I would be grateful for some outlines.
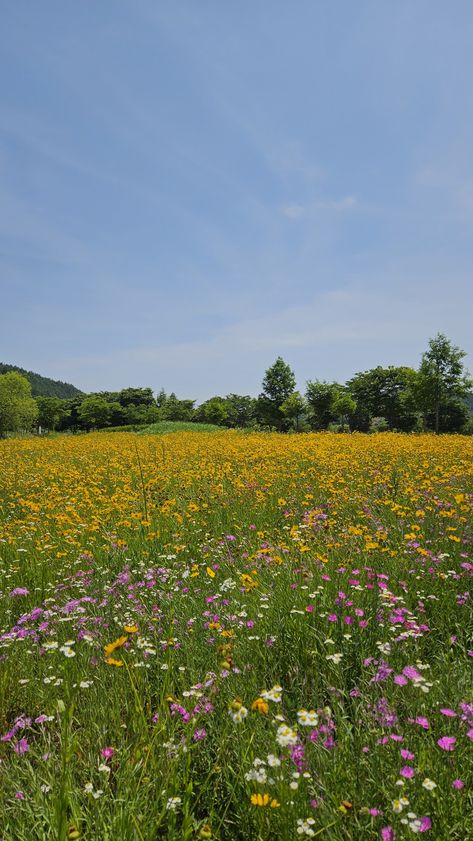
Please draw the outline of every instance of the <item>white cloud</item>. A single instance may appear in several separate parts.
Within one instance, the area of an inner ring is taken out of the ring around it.
[[[337,199],[316,199],[306,205],[296,202],[285,205],[282,208],[283,215],[290,219],[298,219],[303,216],[318,212],[322,210],[345,211],[351,210],[360,205],[356,197],[352,195],[347,195]]]
[[[283,207],[282,211],[285,216],[291,219],[296,219],[304,214],[304,207],[300,204],[290,204]]]
[[[309,301],[268,314],[261,313],[217,330],[207,339],[191,342],[164,343],[160,345],[136,347],[125,352],[83,355],[56,363],[54,375],[73,382],[86,389],[120,388],[130,384],[161,387],[202,400],[213,394],[231,392],[258,393],[264,369],[280,354],[294,367],[302,389],[306,379],[317,377],[344,380],[357,371],[380,364],[406,364],[416,366],[430,336],[441,330],[468,351],[469,321],[466,310],[458,311],[457,301],[447,295],[448,285],[444,277],[431,277],[413,290],[412,276],[391,271],[385,275],[385,284],[362,285],[356,281],[344,288],[316,295]],[[467,289],[468,278],[463,281]]]

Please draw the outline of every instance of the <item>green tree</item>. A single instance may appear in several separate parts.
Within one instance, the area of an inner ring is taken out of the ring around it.
[[[225,399],[218,396],[214,396],[200,405],[196,411],[195,418],[197,421],[219,425],[224,425],[228,417],[228,411]]]
[[[152,406],[155,402],[152,389],[148,387],[149,388],[130,388],[122,389],[118,394],[118,402],[123,406],[127,406],[131,405],[135,406],[140,405]]]
[[[263,390],[258,399],[257,406],[257,413],[260,420],[264,423],[273,426],[280,430],[283,428],[285,421],[284,415],[281,411],[281,406],[288,397],[294,392],[296,383],[294,373],[288,364],[279,356],[275,362],[265,373],[262,385]]]
[[[122,421],[123,424],[150,424],[159,421],[161,417],[161,413],[159,409],[154,403],[150,405],[142,403],[140,404],[135,404],[131,403],[121,407]]]
[[[175,393],[171,393],[166,399],[163,405],[161,406],[162,418],[166,420],[175,421],[193,421],[195,401],[186,399],[182,400],[178,399]]]
[[[286,398],[281,405],[280,408],[281,413],[293,424],[296,431],[299,431],[300,427],[301,419],[303,416],[306,408],[306,404],[304,399],[298,391],[295,391]]]
[[[36,401],[38,408],[38,424],[46,429],[54,431],[57,427],[70,413],[67,401],[57,397],[37,397]]]
[[[167,400],[167,396],[165,391],[162,387],[160,391],[157,395],[156,400],[156,405],[160,408],[164,407],[165,405]]]
[[[262,385],[263,394],[276,405],[280,407],[283,402],[294,392],[296,383],[294,373],[288,364],[284,362],[282,358],[278,357],[275,362],[265,373]]]
[[[447,419],[456,413],[461,415],[458,420],[459,430],[464,425],[465,419],[464,411],[465,401],[473,383],[464,367],[463,360],[467,353],[451,343],[444,334],[439,333],[433,338],[429,340],[429,349],[423,354],[414,391],[415,398],[418,406],[424,415],[425,425],[434,429],[436,434],[447,430],[449,425]]]
[[[357,407],[353,420],[354,428],[364,432],[369,430],[372,418],[385,417],[389,430],[411,431],[416,425],[417,419],[415,402],[412,398],[414,384],[417,376],[412,368],[391,366],[385,367],[378,367],[356,374],[347,384],[348,390],[356,401]]]
[[[38,407],[32,395],[31,385],[25,377],[15,371],[0,375],[0,435],[7,432],[30,431],[38,415]]]
[[[340,393],[335,400],[333,408],[336,415],[339,418],[342,429],[349,427],[350,418],[354,415],[357,406],[356,402],[348,392]]]
[[[98,395],[90,395],[82,401],[78,409],[78,416],[81,422],[87,429],[96,428],[101,428],[109,425],[111,417],[118,404],[110,403],[102,397]]]
[[[232,393],[226,396],[225,400],[227,412],[226,426],[244,428],[249,427],[255,419],[256,404],[256,400],[252,397],[248,395],[240,395]]]
[[[327,429],[330,423],[336,420],[337,415],[333,408],[336,400],[342,391],[342,387],[337,383],[330,383],[316,380],[307,382],[306,397],[309,408],[309,418],[312,428],[320,430]]]

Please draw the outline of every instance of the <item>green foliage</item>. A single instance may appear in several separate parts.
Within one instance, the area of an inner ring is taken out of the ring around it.
[[[196,411],[195,416],[196,420],[205,423],[214,424],[220,426],[224,425],[228,418],[228,409],[225,399],[217,396],[215,396],[201,404]]]
[[[140,434],[165,434],[177,432],[222,432],[221,427],[214,424],[194,422],[176,421],[163,421],[153,424],[140,430]]]
[[[275,363],[266,371],[262,385],[263,393],[273,404],[279,408],[284,401],[292,394],[295,388],[296,382],[294,374],[289,365],[285,363],[281,357],[278,357]]]
[[[36,401],[38,408],[38,425],[52,431],[56,430],[58,424],[69,416],[70,412],[67,401],[56,397],[37,397]]]
[[[309,417],[310,423],[313,429],[320,430],[327,429],[330,423],[334,422],[337,418],[337,414],[334,409],[335,402],[342,390],[342,386],[335,382],[331,383],[316,380],[307,382],[306,397],[309,408]]]
[[[458,431],[465,424],[468,415],[461,411],[473,383],[465,369],[463,362],[466,353],[451,343],[445,335],[439,333],[429,341],[429,349],[423,354],[416,385],[414,391],[416,402],[419,408],[423,413],[427,428],[434,429],[436,433],[443,431],[457,431],[452,428],[452,417],[458,417],[453,422],[453,426],[458,425]]]
[[[118,402],[123,406],[140,406],[144,405],[151,406],[155,405],[155,401],[152,389],[148,387],[146,388],[127,388],[120,391],[118,395]]]
[[[9,432],[30,431],[38,415],[38,407],[31,393],[31,385],[26,378],[16,371],[12,371],[0,375],[0,435]]]
[[[114,404],[107,402],[104,398],[97,395],[91,395],[82,401],[78,409],[78,416],[87,429],[104,427],[109,424],[113,409]]]
[[[263,390],[257,401],[256,408],[256,416],[258,421],[264,425],[281,430],[285,427],[285,417],[280,407],[294,391],[296,383],[294,374],[289,365],[284,362],[282,358],[278,357],[275,362],[265,373],[262,385]]]
[[[225,400],[227,411],[227,418],[226,425],[230,426],[243,428],[253,425],[255,421],[256,405],[256,399],[248,395],[240,395],[232,393],[226,396]]]
[[[64,399],[71,398],[77,395],[82,395],[81,391],[71,384],[60,381],[56,381],[38,374],[34,372],[28,371],[20,367],[4,363],[0,363],[0,375],[10,372],[18,372],[28,380],[32,387],[32,397],[42,396],[57,397]]]
[[[135,404],[131,403],[122,408],[121,413],[124,424],[148,424],[160,421],[161,413],[157,406],[153,404],[148,404],[144,403],[140,404]]]
[[[385,417],[374,417],[371,418],[369,430],[372,433],[377,433],[384,432],[389,430],[389,425]]]
[[[188,421],[192,420],[194,413],[195,401],[187,399],[181,400],[172,392],[161,404],[161,415],[163,420],[178,421]]]
[[[306,404],[304,399],[298,391],[296,391],[289,395],[280,406],[280,410],[283,415],[292,422],[295,430],[299,431],[302,418],[306,408]]]
[[[335,413],[339,418],[342,429],[345,429],[350,424],[350,419],[356,411],[357,403],[349,393],[345,392],[346,393],[340,393],[335,400],[333,408]]]
[[[386,368],[378,367],[356,374],[347,384],[348,388],[357,403],[357,409],[353,421],[354,428],[360,431],[369,431],[372,418],[379,417],[385,418],[389,430],[411,431],[416,426],[416,408],[413,396],[413,391],[417,376],[413,368],[390,366]]]

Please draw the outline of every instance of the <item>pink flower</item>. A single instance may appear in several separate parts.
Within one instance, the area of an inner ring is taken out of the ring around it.
[[[25,799],[25,795],[23,791],[17,791],[15,794],[15,799],[19,800],[23,800]]]
[[[196,741],[200,741],[205,739],[207,735],[207,731],[203,728],[201,729],[196,729],[193,735],[193,740]]]
[[[381,837],[382,841],[395,841],[396,835],[395,830],[390,826],[386,826],[381,829]]]
[[[106,747],[101,750],[101,754],[104,759],[110,759],[114,756],[115,751],[113,747]]]
[[[457,790],[459,790],[463,789],[465,784],[464,783],[461,779],[455,779],[452,783],[452,787]]]
[[[432,825],[432,821],[431,820],[428,816],[425,816],[420,819],[421,823],[419,830],[419,832],[425,832],[429,830],[430,829]]]
[[[394,677],[394,682],[396,685],[403,686],[407,684],[408,682],[407,678],[404,675],[400,674]]]
[[[15,753],[19,754],[23,754],[29,751],[29,745],[26,739],[22,738],[14,745],[13,749]]]
[[[456,717],[456,713],[454,711],[449,708],[441,708],[440,711],[441,714],[448,717]]]
[[[467,737],[471,740],[473,740],[473,728],[466,732]]]
[[[438,746],[443,750],[448,751],[452,751],[455,749],[456,741],[455,737],[448,736],[444,736],[437,740]]]
[[[402,758],[406,760],[413,760],[415,755],[410,751],[406,749],[401,749],[400,752]]]
[[[419,725],[425,729],[429,729],[429,723],[428,719],[422,716],[418,716],[415,720],[415,723]]]
[[[404,675],[414,681],[418,681],[422,679],[421,675],[420,674],[416,668],[412,666],[407,666],[402,670]]]
[[[412,778],[415,776],[415,772],[413,768],[410,766],[404,766],[400,771],[400,775],[405,778]]]

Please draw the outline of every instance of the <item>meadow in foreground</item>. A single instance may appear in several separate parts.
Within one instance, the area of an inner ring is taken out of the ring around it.
[[[468,588],[472,570],[473,440],[454,437],[384,435],[244,435],[226,432],[213,435],[187,433],[158,437],[123,434],[0,442],[0,834],[3,841],[204,839],[250,841],[312,837],[323,839],[409,839],[419,834],[432,841],[473,838],[471,741],[473,737],[471,605]]]

